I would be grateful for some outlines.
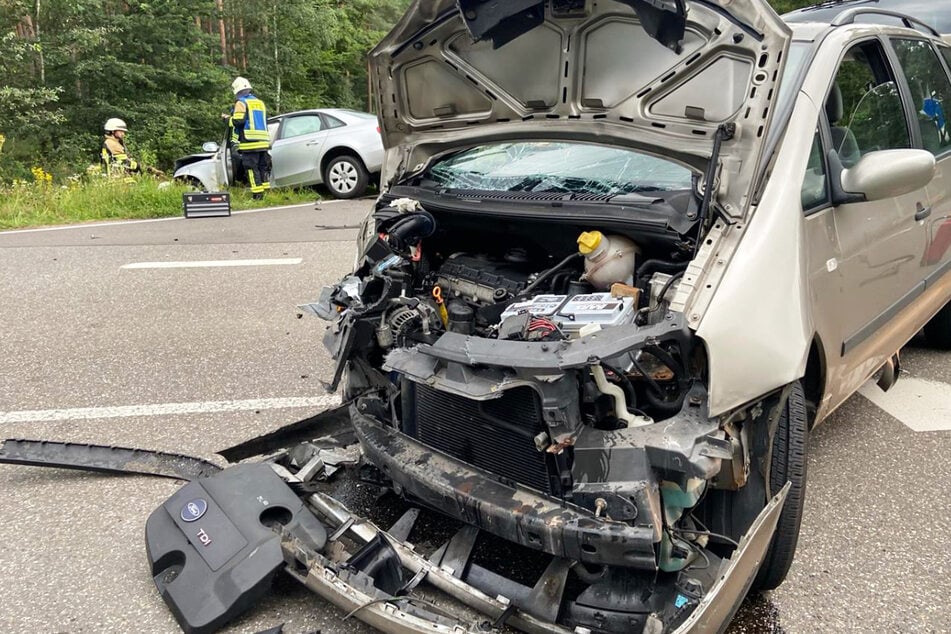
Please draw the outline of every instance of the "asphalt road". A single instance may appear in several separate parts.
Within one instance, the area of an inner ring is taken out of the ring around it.
[[[307,416],[325,402],[320,381],[330,375],[329,359],[318,342],[324,326],[317,319],[298,319],[295,306],[315,299],[320,288],[347,273],[353,257],[352,237],[370,202],[358,201],[240,214],[230,218],[126,223],[0,234],[0,427],[0,437],[21,437],[142,447],[212,457],[215,451]],[[947,601],[951,593],[951,550],[947,545],[951,520],[951,356],[926,350],[915,343],[903,355],[908,374],[920,382],[888,403],[855,396],[811,436],[807,503],[797,560],[785,585],[767,597],[746,602],[730,632],[951,632]],[[118,477],[0,465],[0,631],[81,632],[175,632],[176,624],[152,585],[142,543],[147,516],[178,488],[179,483],[143,477]],[[285,632],[369,632],[292,583],[282,579],[272,597],[229,629],[234,632],[256,632],[286,622]],[[251,260],[242,267],[196,266],[220,260]],[[154,268],[156,264],[185,263],[194,268]]]

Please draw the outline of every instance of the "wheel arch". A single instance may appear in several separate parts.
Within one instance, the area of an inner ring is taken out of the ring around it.
[[[808,354],[804,375],[801,380],[806,400],[809,417],[809,424],[810,430],[817,422],[816,415],[821,406],[826,391],[827,371],[827,359],[824,345],[819,335],[814,334]]]
[[[185,174],[183,175],[178,175],[173,178],[175,182],[182,185],[195,188],[200,191],[210,191],[207,185],[201,181],[201,179],[196,176],[189,174]]]
[[[320,167],[320,173],[322,178],[326,171],[328,165],[335,159],[342,156],[350,156],[360,161],[361,165],[365,171],[369,172],[362,156],[358,151],[348,146],[341,145],[328,149],[321,158]]]
[[[214,159],[205,159],[193,162],[181,167],[173,173],[173,179],[178,182],[191,183],[197,181],[205,191],[215,191],[217,188],[217,179],[215,173]]]

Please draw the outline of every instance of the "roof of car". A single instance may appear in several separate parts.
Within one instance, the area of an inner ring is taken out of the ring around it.
[[[342,108],[314,108],[284,113],[274,116],[273,119],[279,119],[285,117],[309,114],[325,114],[339,117],[363,119],[376,119],[376,115],[355,110]]]
[[[782,16],[792,30],[794,41],[816,41],[831,29],[852,27],[885,31],[904,30],[917,32],[918,34],[948,41],[951,36],[943,36],[930,24],[912,15],[896,11],[888,4],[880,6],[878,0],[831,0],[821,4],[791,12]]]
[[[826,24],[833,24],[845,11],[851,11],[856,14],[854,20],[863,23],[876,23],[897,25],[902,23],[898,17],[889,17],[883,13],[888,12],[904,15],[923,26],[935,29],[938,33],[951,33],[951,3],[941,2],[934,0],[828,0],[784,14],[782,19],[791,24],[808,22]]]

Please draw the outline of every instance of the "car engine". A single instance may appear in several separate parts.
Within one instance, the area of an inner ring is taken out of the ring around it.
[[[332,320],[345,312],[361,318],[349,326],[361,330],[356,339],[333,337],[367,353],[379,363],[391,351],[435,342],[446,333],[503,341],[558,342],[584,338],[608,328],[632,324],[647,326],[663,320],[686,264],[645,259],[642,248],[627,236],[588,230],[577,236],[578,250],[555,261],[523,246],[510,245],[490,250],[453,251],[443,256],[438,241],[436,219],[415,201],[404,200],[376,215],[376,226],[356,273],[334,288],[326,289],[318,308],[322,317]],[[585,422],[602,427],[626,426],[660,420],[680,410],[686,386],[682,351],[653,346],[602,364],[585,381]],[[336,359],[348,358],[349,354],[331,342]],[[342,377],[342,365],[333,383],[334,388]],[[408,204],[410,211],[393,210]],[[372,334],[367,328],[368,323],[374,323]]]

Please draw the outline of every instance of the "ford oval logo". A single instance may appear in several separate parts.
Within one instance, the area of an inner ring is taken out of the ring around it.
[[[181,517],[184,522],[194,522],[201,518],[207,510],[208,506],[207,502],[203,499],[197,498],[183,505],[181,512]]]

